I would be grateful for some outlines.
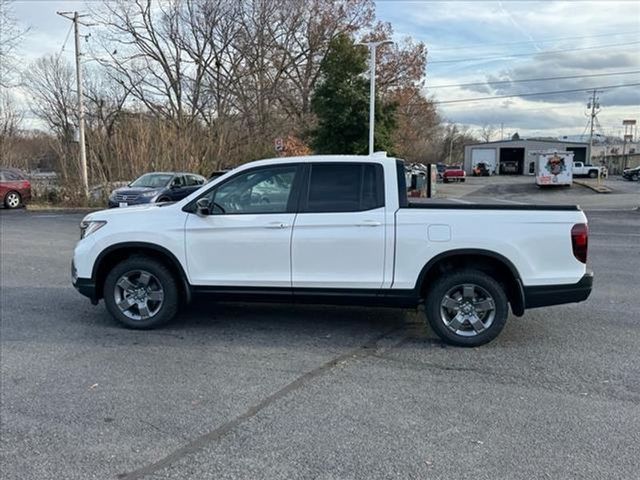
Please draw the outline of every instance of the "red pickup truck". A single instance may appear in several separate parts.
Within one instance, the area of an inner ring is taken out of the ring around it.
[[[458,165],[447,165],[445,170],[443,174],[443,182],[446,183],[450,182],[455,181],[465,182],[466,174],[462,167]]]

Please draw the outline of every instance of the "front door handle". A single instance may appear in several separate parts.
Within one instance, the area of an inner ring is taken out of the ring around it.
[[[381,226],[382,224],[381,222],[372,220],[365,220],[358,224],[357,223],[358,226],[375,227]]]
[[[291,225],[281,222],[271,222],[265,226],[265,228],[276,229],[283,229],[291,227],[289,226]]]

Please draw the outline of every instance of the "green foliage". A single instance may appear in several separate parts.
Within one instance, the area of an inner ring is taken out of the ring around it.
[[[327,54],[321,65],[322,79],[312,98],[312,108],[317,117],[317,127],[312,133],[312,145],[316,153],[337,154],[366,154],[368,150],[369,106],[369,87],[367,57],[367,50],[362,47],[356,47],[352,39],[347,35],[341,35],[332,40]],[[382,102],[376,98],[375,150],[385,150],[391,152],[393,143],[392,137],[396,124],[395,117],[396,105]]]

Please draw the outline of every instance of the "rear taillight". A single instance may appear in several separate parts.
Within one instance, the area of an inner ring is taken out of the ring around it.
[[[581,223],[583,224],[576,224],[572,227],[571,234],[572,245],[573,253],[576,259],[583,263],[587,264],[588,236],[588,228],[587,224]]]

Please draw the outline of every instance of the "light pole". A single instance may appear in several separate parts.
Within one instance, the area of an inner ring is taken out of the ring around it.
[[[375,89],[376,67],[376,51],[378,46],[394,43],[390,40],[383,40],[385,41],[357,43],[357,45],[367,46],[370,53],[370,97],[369,120],[369,155],[372,155],[374,151],[375,109]]]

